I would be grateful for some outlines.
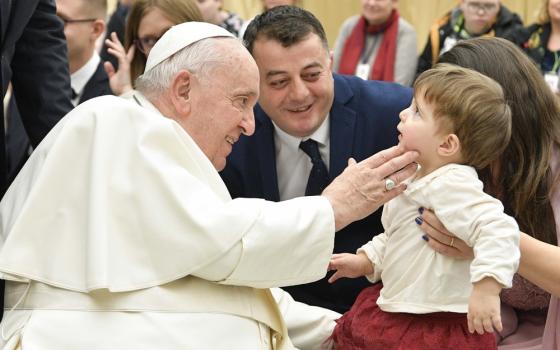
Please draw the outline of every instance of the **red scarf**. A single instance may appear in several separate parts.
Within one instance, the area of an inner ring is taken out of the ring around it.
[[[365,18],[361,16],[351,34],[346,41],[342,55],[339,69],[339,73],[353,75],[359,62],[361,54],[364,48],[366,34],[376,34],[384,31],[383,38],[373,63],[372,69],[370,71],[370,80],[394,81],[394,67],[395,63],[399,16],[398,11],[394,9],[386,22],[379,25],[368,25]]]

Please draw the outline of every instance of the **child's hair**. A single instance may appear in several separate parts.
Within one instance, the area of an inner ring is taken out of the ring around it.
[[[433,68],[422,73],[414,83],[415,97],[422,96],[424,101],[432,106],[434,117],[440,125],[440,130],[456,134],[461,144],[461,152],[464,163],[479,169],[484,167],[499,157],[508,144],[511,136],[511,111],[506,101],[501,86],[493,80],[475,71],[449,64],[437,64]]]

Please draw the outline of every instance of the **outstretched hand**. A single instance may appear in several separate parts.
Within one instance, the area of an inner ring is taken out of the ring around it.
[[[347,168],[323,191],[322,195],[328,199],[332,205],[335,217],[335,225],[337,231],[354,221],[362,219],[375,211],[385,203],[403,192],[407,186],[400,183],[415,173],[417,165],[414,161],[418,158],[418,153],[414,151],[405,152],[399,145],[377,153],[357,164],[354,159],[349,160]],[[391,189],[386,189],[386,181],[388,177],[396,185]]]
[[[364,253],[355,254],[344,253],[340,254],[334,254],[332,257],[328,267],[328,271],[335,270],[337,271],[329,278],[328,282],[333,283],[340,278],[344,277],[351,278],[356,278],[371,274],[374,272],[374,266]]]

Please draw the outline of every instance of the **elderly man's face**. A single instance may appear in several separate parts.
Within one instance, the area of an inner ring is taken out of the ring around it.
[[[311,33],[302,41],[289,47],[284,47],[277,41],[259,37],[253,44],[253,55],[259,68],[260,76],[260,95],[259,104],[276,125],[289,134],[296,137],[305,137],[311,135],[324,121],[332,105],[334,94],[334,83],[331,69],[332,63],[327,50],[323,45],[316,34]]]
[[[239,138],[241,134],[251,135],[254,131],[254,121],[253,108],[258,98],[259,76],[257,67],[253,59],[247,51],[238,40],[222,40],[223,57],[226,63],[211,71],[206,79],[198,79],[194,77],[191,87],[192,109],[184,124],[187,131],[219,172],[226,166],[226,158],[232,150],[232,146]]]
[[[462,0],[460,6],[464,14],[466,30],[471,34],[478,35],[485,33],[490,29],[495,22],[500,8],[500,0]]]

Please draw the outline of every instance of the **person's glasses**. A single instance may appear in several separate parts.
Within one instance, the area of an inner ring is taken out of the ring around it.
[[[75,23],[83,23],[92,22],[97,20],[97,18],[92,18],[76,19],[72,19],[64,17],[65,16],[58,15],[58,17],[63,21],[65,28],[68,24]]]
[[[139,38],[133,41],[138,50],[147,56],[150,51],[156,43],[161,37],[161,36],[156,37],[154,36],[148,36],[140,38]]]
[[[486,13],[492,13],[496,11],[498,7],[499,6],[495,3],[487,3],[471,2],[467,2],[466,5],[469,10],[473,13],[483,12]]]

